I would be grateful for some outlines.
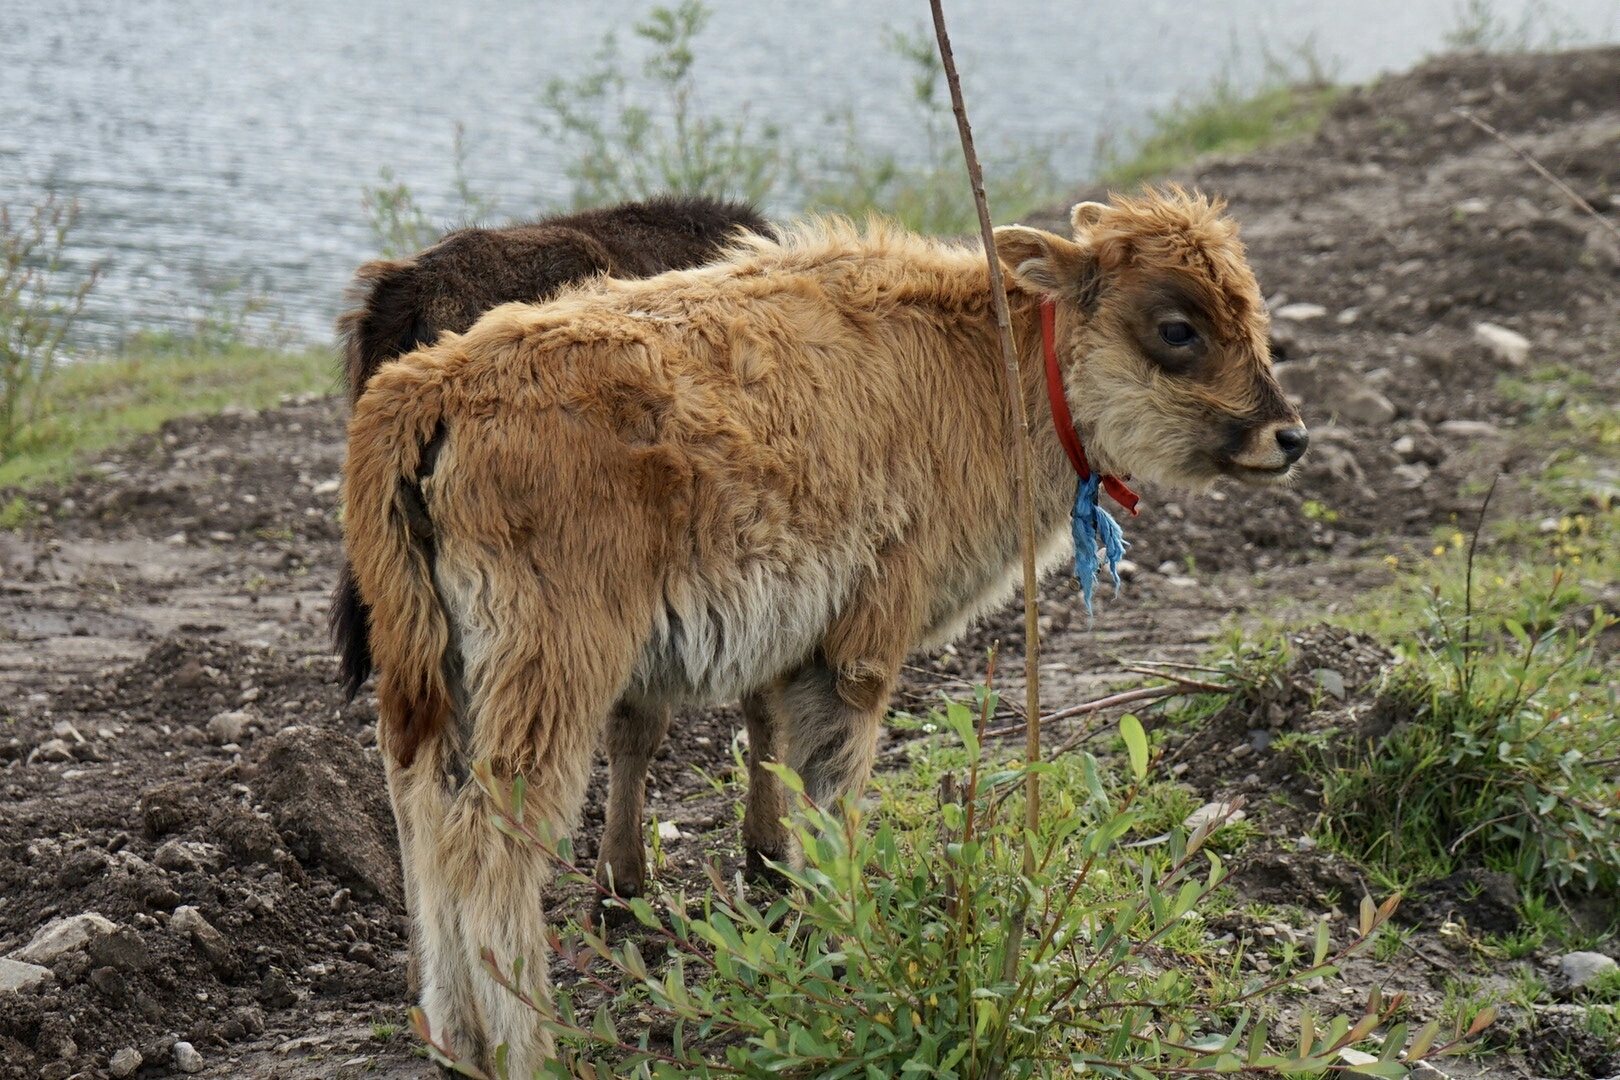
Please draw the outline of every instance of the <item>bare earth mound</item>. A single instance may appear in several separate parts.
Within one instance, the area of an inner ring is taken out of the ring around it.
[[[405,1033],[405,933],[393,833],[366,700],[342,706],[324,636],[325,604],[338,563],[337,477],[341,466],[343,404],[334,397],[180,424],[100,461],[78,481],[32,494],[42,519],[0,539],[0,682],[0,957],[34,958],[34,969],[0,965],[27,988],[0,992],[0,1080],[118,1075],[164,1076],[189,1066],[216,1077],[430,1076]],[[1620,246],[1507,150],[1450,110],[1464,105],[1509,134],[1610,218],[1620,214],[1620,48],[1543,56],[1451,56],[1345,96],[1317,137],[1239,159],[1209,159],[1177,179],[1229,198],[1273,307],[1283,382],[1303,400],[1314,443],[1300,483],[1290,490],[1190,498],[1146,490],[1142,517],[1126,524],[1138,572],[1089,624],[1067,581],[1047,589],[1046,702],[1060,707],[1118,678],[1112,656],[1191,659],[1231,614],[1284,608],[1302,624],[1390,575],[1382,557],[1429,547],[1434,528],[1472,515],[1491,472],[1537,470],[1546,456],[1528,406],[1499,393],[1499,377],[1559,364],[1613,399],[1620,379]],[[1247,898],[1309,906],[1354,901],[1365,885],[1348,864],[1292,844],[1308,822],[1310,792],[1267,754],[1256,733],[1312,725],[1310,694],[1282,693],[1266,716],[1220,716],[1178,751],[1199,797],[1247,793],[1262,834],[1237,859],[1236,886]],[[701,882],[699,860],[717,852],[728,875],[740,863],[733,809],[695,771],[728,771],[740,717],[722,710],[684,718],[651,777],[649,809],[684,835],[665,847],[664,877]],[[1346,982],[1410,990],[1416,1015],[1434,1015],[1451,961],[1431,928],[1466,907],[1469,925],[1513,925],[1512,891],[1478,876],[1439,886],[1414,909],[1431,923],[1393,963],[1349,971]],[[983,644],[1003,642],[1002,672],[1018,670],[1019,620],[1010,614],[941,656],[917,658],[901,707],[980,673]],[[1312,667],[1341,672],[1351,701],[1386,659],[1373,643],[1314,629],[1296,643]],[[1458,1071],[1620,1070],[1612,1047],[1586,1045],[1577,1033],[1546,1061],[1457,1063]],[[590,859],[601,815],[602,775],[578,847]],[[1510,490],[1503,513],[1540,517],[1529,489]],[[81,938],[24,949],[54,919]],[[1598,478],[1589,495],[1605,513],[1620,478]],[[1491,342],[1483,322],[1523,335]]]

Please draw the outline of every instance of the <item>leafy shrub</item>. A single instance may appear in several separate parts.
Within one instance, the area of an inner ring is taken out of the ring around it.
[[[1307,1008],[1275,1049],[1271,1026],[1283,991],[1369,945],[1395,906],[1363,900],[1359,927],[1336,952],[1324,919],[1306,956],[1284,957],[1270,976],[1246,976],[1208,961],[1201,915],[1225,875],[1220,858],[1203,850],[1218,822],[1121,847],[1139,825],[1137,801],[1152,765],[1147,737],[1133,716],[1120,721],[1133,779],[1118,782],[1088,753],[1041,765],[1047,810],[1036,833],[1025,831],[1018,793],[1027,769],[986,760],[979,739],[995,699],[981,690],[978,713],[954,702],[935,718],[967,747],[967,770],[940,785],[934,818],[912,826],[887,818],[871,829],[857,811],[839,815],[810,805],[792,821],[805,866],[779,868],[790,884],[785,894],[759,905],[711,868],[712,891],[700,899],[680,894],[628,901],[629,910],[664,956],[648,957],[633,939],[615,948],[592,931],[557,943],[581,977],[547,1005],[528,993],[522,960],[485,955],[486,968],[539,1015],[558,1038],[559,1058],[543,1070],[550,1077],[1052,1077],[1086,1071],[1113,1077],[1256,1070],[1297,1073],[1344,1067],[1338,1054],[1390,1021],[1403,1002],[1373,993],[1361,1017],[1321,1020]],[[1355,1071],[1394,1077],[1409,1063],[1456,1046],[1437,1047],[1440,1027],[1431,1023],[1412,1040],[1398,1023]],[[500,807],[496,823],[510,835],[543,847],[583,883],[566,844],[552,843],[522,825],[523,786],[499,790],[483,767],[476,774]],[[453,1065],[416,1013],[414,1020],[436,1058]],[[622,1034],[615,1015],[635,1013],[639,1032]],[[658,1042],[647,1031],[649,1015],[661,1018]],[[798,779],[784,769],[783,779],[802,796]],[[1488,1012],[1475,1019],[1470,1035],[1491,1020]],[[1027,844],[1035,871],[1023,872]]]

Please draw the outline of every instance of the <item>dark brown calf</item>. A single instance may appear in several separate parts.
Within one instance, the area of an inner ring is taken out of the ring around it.
[[[597,277],[640,278],[708,263],[741,231],[774,237],[772,227],[750,206],[700,197],[668,196],[495,229],[469,228],[453,231],[435,245],[406,259],[369,261],[357,271],[350,295],[355,306],[338,319],[351,407],[380,366],[450,333],[463,333],[484,313],[503,303],[544,301],[566,286]],[[647,763],[663,742],[669,725],[668,709],[638,710],[621,704],[607,730],[611,790],[598,874],[623,895],[637,895],[645,883],[641,823]],[[330,624],[345,692],[352,698],[373,671],[368,614],[347,558],[341,569],[330,612]],[[752,859],[782,856],[779,820],[784,812],[775,783],[754,784],[744,831]],[[774,741],[763,705],[750,698],[744,702],[753,759],[770,760]]]

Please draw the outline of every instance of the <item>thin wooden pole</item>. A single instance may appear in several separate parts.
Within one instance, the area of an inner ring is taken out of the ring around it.
[[[1032,486],[1033,456],[1028,411],[1018,354],[1012,331],[1002,271],[995,250],[993,229],[983,182],[942,9],[942,0],[930,0],[934,26],[972,189],[989,270],[989,280],[999,332],[1008,399],[1018,423],[1015,459],[1019,513],[1021,517],[1025,622],[1026,717],[1033,718],[1027,728],[1026,751],[1029,766],[1041,761],[1039,687],[1039,615],[1036,570],[1036,541]],[[1034,834],[1039,822],[1039,778],[1033,771],[1027,777],[1026,837]],[[1034,851],[1026,838],[1023,855],[1025,877],[1033,876],[1036,867]],[[1009,944],[1009,957],[1017,946]]]

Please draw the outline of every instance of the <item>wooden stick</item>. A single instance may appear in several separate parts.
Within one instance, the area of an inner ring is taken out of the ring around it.
[[[930,0],[933,22],[975,202],[989,273],[990,286],[1000,337],[1008,398],[1019,427],[1015,457],[1019,508],[1021,519],[1025,618],[1026,716],[1038,719],[1027,726],[1026,757],[1030,765],[1040,762],[1039,652],[1038,593],[1035,525],[1032,492],[1033,456],[1028,414],[1016,345],[1013,337],[1003,275],[995,250],[994,235],[980,166],[976,153],[942,9],[942,0]],[[1026,828],[1032,836],[1039,824],[1039,779],[1031,772],[1027,778]],[[1026,840],[1024,852],[1024,872],[1031,877],[1035,872],[1034,852]]]

